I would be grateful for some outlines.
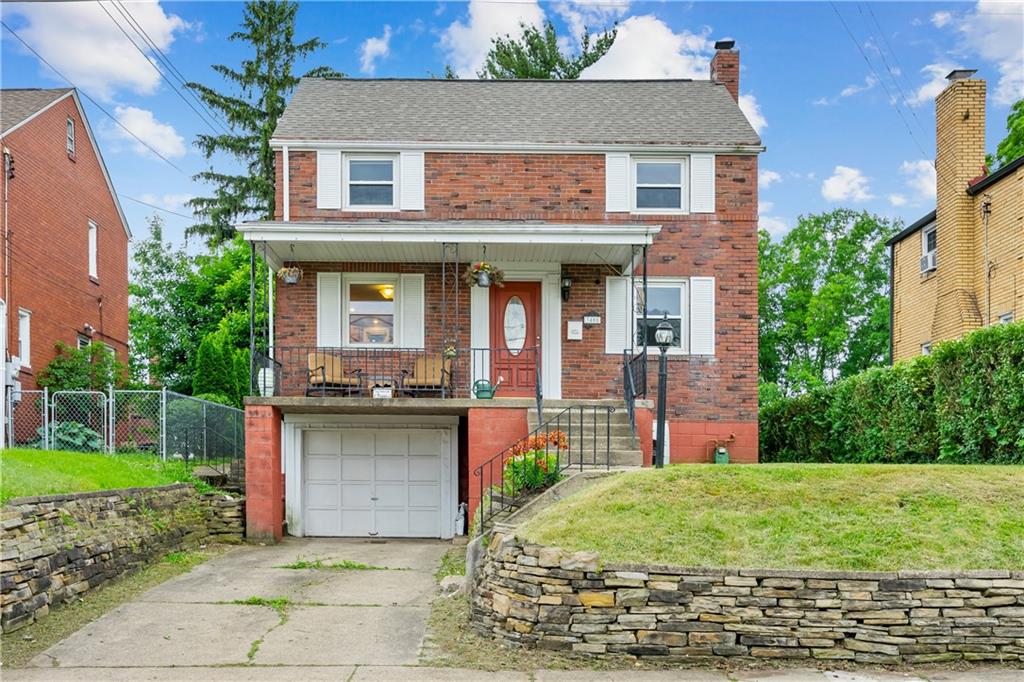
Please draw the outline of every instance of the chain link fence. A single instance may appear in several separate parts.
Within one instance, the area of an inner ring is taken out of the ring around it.
[[[180,460],[193,465],[197,475],[230,487],[244,488],[244,412],[239,409],[164,390],[111,390],[105,391],[19,391],[8,394],[8,424],[9,444],[14,447],[119,453],[148,453],[165,460]]]

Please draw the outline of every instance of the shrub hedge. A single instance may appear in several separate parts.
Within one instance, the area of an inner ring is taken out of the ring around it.
[[[959,340],[936,345],[932,355],[901,362],[891,367],[878,367],[798,396],[782,398],[765,405],[760,411],[760,460],[765,462],[960,463],[1024,464],[1024,323],[986,327]]]

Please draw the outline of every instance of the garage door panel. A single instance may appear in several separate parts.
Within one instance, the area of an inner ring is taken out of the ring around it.
[[[411,482],[423,481],[428,482],[435,482],[440,480],[440,458],[436,455],[431,457],[419,456],[411,456],[408,460],[408,480]]]
[[[317,483],[309,482],[306,487],[306,496],[307,504],[310,509],[317,509],[322,510],[326,509],[337,510],[340,501],[339,488],[335,483]]]
[[[436,485],[410,485],[408,488],[408,506],[411,508],[435,508],[440,498],[440,486]]]
[[[340,443],[339,436],[337,431],[309,431],[306,435],[306,455],[324,455],[337,456],[340,452]]]
[[[337,509],[327,510],[312,509],[307,507],[304,516],[305,532],[310,535],[338,535],[341,531]]]
[[[376,432],[375,454],[380,455],[399,455],[404,457],[408,454],[409,444],[409,435],[407,431],[395,430],[390,431],[382,431]]]
[[[307,481],[315,481],[336,482],[340,480],[340,475],[339,458],[335,455],[309,454],[306,458],[306,473]]]
[[[441,450],[442,446],[442,433],[439,431],[423,431],[410,438],[409,447],[408,451],[410,455],[428,455],[436,457]]]
[[[375,506],[377,509],[388,508],[396,508],[403,509],[407,506],[408,492],[408,488],[404,483],[390,484],[382,484],[378,483],[375,487]]]
[[[413,512],[408,515],[408,535],[415,537],[440,537],[441,534],[440,521],[438,514],[420,514]]]
[[[373,465],[373,458],[369,456],[344,456],[340,458],[341,462],[341,480],[348,481],[363,481],[368,483],[372,481],[373,475],[372,469]]]
[[[408,536],[410,531],[407,517],[408,513],[405,509],[387,510],[383,510],[378,508],[375,512],[375,518],[379,535],[384,537],[391,536]]]
[[[374,431],[350,430],[341,433],[341,439],[342,453],[347,455],[352,454],[370,455],[374,454]]]
[[[353,484],[345,483],[340,486],[340,505],[343,510],[350,508],[358,508],[362,507],[368,509],[372,507],[373,487],[369,484]]]
[[[347,510],[342,511],[340,535],[347,536],[365,536],[370,535],[373,529],[373,513],[370,509],[362,510]]]
[[[377,482],[386,481],[405,482],[407,473],[407,459],[403,457],[382,456],[374,458],[374,480]]]

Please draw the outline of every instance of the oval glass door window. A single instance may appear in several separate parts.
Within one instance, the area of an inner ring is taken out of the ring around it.
[[[511,355],[516,356],[521,352],[525,345],[527,329],[526,310],[522,300],[517,296],[513,296],[507,302],[504,315],[504,328],[505,344]]]

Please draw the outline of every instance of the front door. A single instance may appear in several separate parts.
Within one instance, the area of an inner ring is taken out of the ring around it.
[[[502,381],[497,393],[497,397],[531,397],[535,395],[540,356],[541,282],[506,282],[504,287],[492,286],[490,294],[491,383]]]

